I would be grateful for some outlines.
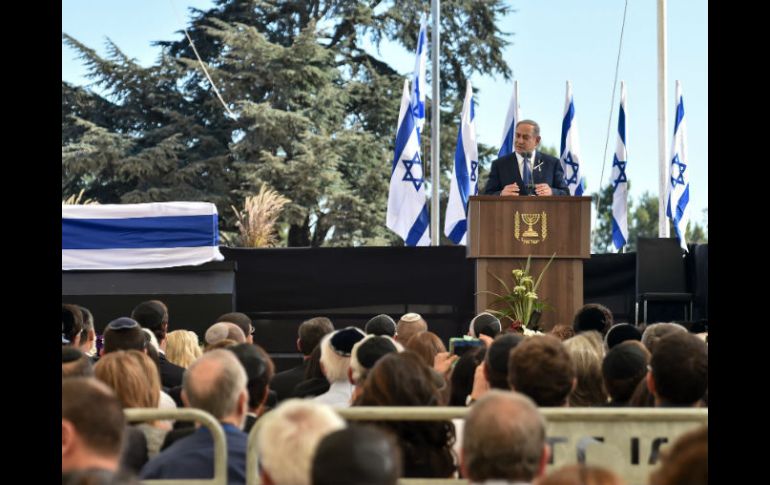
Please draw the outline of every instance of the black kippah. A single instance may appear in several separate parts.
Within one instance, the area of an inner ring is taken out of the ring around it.
[[[377,361],[380,358],[390,352],[397,352],[397,348],[390,339],[380,336],[375,336],[362,343],[357,349],[356,357],[361,366],[367,369],[371,369]]]
[[[640,331],[635,326],[625,323],[621,323],[610,328],[606,336],[607,347],[610,349],[622,342],[628,340],[636,340],[641,341],[642,336]]]
[[[330,339],[330,343],[333,350],[338,354],[347,357],[351,355],[352,348],[355,344],[366,336],[365,333],[356,327],[351,326],[337,331],[333,333]]]

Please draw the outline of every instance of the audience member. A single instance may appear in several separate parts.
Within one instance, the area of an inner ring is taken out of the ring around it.
[[[659,407],[682,406],[698,406],[705,394],[708,386],[708,347],[703,341],[691,334],[687,333],[676,332],[665,336],[656,343],[650,361],[650,369],[647,375],[647,384],[650,391],[655,397],[655,405]]]
[[[600,304],[591,303],[583,306],[576,313],[573,322],[573,328],[576,334],[586,331],[594,330],[599,332],[604,336],[614,324],[612,312],[606,307]]]
[[[259,458],[261,483],[265,485],[309,485],[311,481],[312,464],[319,442],[328,434],[345,427],[345,421],[335,413],[330,406],[314,401],[291,399],[282,403],[274,410],[266,415],[257,438],[257,451]]]
[[[441,402],[441,396],[435,384],[430,368],[414,353],[408,351],[399,353],[390,353],[380,358],[371,370],[365,382],[361,394],[353,405],[360,406],[438,406]],[[455,472],[455,462],[452,449],[455,439],[455,427],[450,421],[383,421],[374,423],[396,435],[404,457],[404,477],[437,478],[448,478]]]
[[[216,319],[215,323],[224,322],[232,323],[238,326],[242,331],[245,337],[245,343],[254,343],[253,336],[255,329],[249,316],[240,312],[231,312],[222,315]]]
[[[75,377],[91,377],[94,375],[93,366],[89,357],[80,350],[74,347],[67,346],[62,348],[62,378]]]
[[[412,336],[422,331],[427,331],[428,327],[427,323],[419,313],[407,313],[402,316],[397,323],[396,328],[396,333],[394,337],[397,341],[403,345],[407,343]]]
[[[632,340],[641,341],[642,333],[633,325],[626,323],[620,323],[611,327],[604,337],[605,343],[608,350],[623,342]]]
[[[481,335],[485,335],[493,339],[502,332],[502,326],[500,320],[492,314],[486,312],[482,312],[477,315],[471,320],[468,335],[477,339]]]
[[[554,337],[547,335],[526,338],[512,350],[509,359],[508,381],[510,388],[526,395],[533,399],[538,406],[567,406],[568,397],[576,383],[576,375],[575,366],[561,341]]]
[[[550,451],[545,439],[545,421],[532,400],[520,393],[492,390],[473,405],[466,419],[460,462],[463,477],[467,478],[473,483],[529,483],[535,478],[543,474],[549,459]]]
[[[309,363],[311,355],[325,335],[334,331],[332,321],[325,317],[316,317],[305,321],[298,327],[298,337],[296,343],[296,347],[303,354],[303,359],[301,364],[291,369],[275,374],[270,384],[270,388],[276,393],[277,401],[280,402],[292,396],[294,389],[298,384],[306,379],[305,373]],[[327,392],[325,390],[320,393]]]
[[[353,346],[367,335],[356,327],[348,327],[323,336],[320,345],[321,351],[320,362],[322,371],[330,385],[329,391],[315,397],[314,401],[340,408],[349,407],[353,389],[349,379],[348,372],[350,365],[350,358]]]
[[[384,335],[385,336],[394,337],[396,332],[396,323],[389,315],[383,314],[379,314],[369,320],[365,325],[364,333],[371,334],[380,336]]]
[[[356,424],[330,433],[321,440],[314,455],[312,466],[312,485],[397,485],[402,472],[402,460],[399,448],[390,435],[373,426]]]
[[[113,472],[118,470],[126,422],[120,402],[111,389],[94,378],[73,377],[62,380],[62,466],[63,482],[68,479],[68,474],[78,471],[95,469]]]
[[[606,404],[608,395],[604,386],[602,371],[602,363],[604,355],[604,351],[600,333],[595,331],[585,331],[563,342],[563,344],[575,366],[577,382],[568,399],[569,407],[579,407],[600,406]]]
[[[166,357],[168,361],[178,366],[186,369],[203,354],[197,334],[195,332],[187,330],[175,330],[167,334],[166,342]]]
[[[625,406],[629,401],[637,385],[644,380],[647,371],[650,355],[646,348],[637,341],[628,341],[620,344],[611,349],[604,358],[602,365],[602,373],[605,387],[611,399],[610,406]]]
[[[217,349],[206,353],[190,366],[184,375],[182,399],[187,407],[203,410],[213,415],[221,424],[225,433],[227,448],[227,483],[232,484],[244,484],[246,476],[245,465],[246,461],[247,435],[241,430],[246,415],[248,403],[247,378],[244,368],[232,352],[227,350]],[[201,426],[191,435],[176,442],[147,463],[142,469],[140,476],[142,480],[157,479],[201,479],[213,477],[214,453],[214,446],[211,434],[206,427]]]

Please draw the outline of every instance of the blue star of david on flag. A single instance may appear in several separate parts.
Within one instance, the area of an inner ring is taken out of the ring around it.
[[[626,245],[628,238],[628,181],[626,171],[628,160],[628,155],[626,147],[626,94],[625,83],[621,81],[620,92],[620,106],[618,120],[618,138],[612,166],[613,195],[612,204],[612,240],[614,248],[619,251]]]
[[[476,135],[475,114],[472,97],[473,93],[470,81],[466,83],[466,92],[461,113],[452,175],[445,217],[444,234],[456,244],[465,244],[467,232],[467,214],[469,197],[478,194],[477,172],[478,168],[478,148]]]
[[[579,165],[573,161],[572,154],[568,152],[565,159],[565,165],[570,167],[572,170],[572,174],[567,180],[567,185],[573,185],[578,183],[578,178]]]
[[[676,187],[676,184],[685,185],[684,176],[685,171],[687,167],[686,165],[680,162],[679,156],[677,153],[672,160],[672,168],[675,166],[677,167],[678,176],[675,178],[672,170],[671,179],[672,187]]]
[[[419,144],[417,128],[410,104],[409,82],[405,79],[397,127],[394,157],[391,166],[391,173],[386,222],[387,227],[403,239],[405,246],[430,246],[430,240],[428,203],[422,163],[419,153]]]
[[[424,181],[424,179],[421,174],[423,173],[422,168],[422,162],[420,158],[419,153],[415,153],[413,158],[410,160],[405,159],[401,161],[403,161],[406,171],[402,180],[405,181],[412,182],[415,188],[415,190],[419,191],[420,187]],[[420,175],[420,178],[415,178],[411,171],[414,165],[418,165],[421,170],[419,171]]]
[[[670,161],[670,184],[668,188],[666,214],[672,222],[681,247],[684,251],[688,250],[685,236],[687,225],[689,221],[689,203],[690,193],[689,174],[686,170],[688,166],[685,114],[681,87],[681,83],[676,81],[676,93],[677,105],[675,115],[675,126]]]
[[[581,159],[578,138],[578,131],[575,116],[575,107],[572,94],[571,83],[567,80],[567,85],[564,114],[562,122],[562,127],[560,149],[560,161],[565,174],[565,180],[567,184],[571,195],[582,195],[585,188],[585,181],[580,168]]]
[[[617,167],[619,172],[617,176],[613,182],[613,188],[617,188],[618,184],[625,182],[627,182],[627,177],[625,172],[627,161],[619,161],[615,155],[613,162],[613,167]]]

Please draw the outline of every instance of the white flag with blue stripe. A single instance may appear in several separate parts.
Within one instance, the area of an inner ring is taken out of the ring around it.
[[[478,153],[475,123],[475,113],[472,97],[473,93],[471,83],[467,81],[466,92],[461,115],[461,119],[457,142],[454,165],[445,219],[444,234],[456,244],[466,244],[468,197],[478,193]]]
[[[565,180],[571,195],[582,195],[585,189],[585,185],[580,168],[581,161],[579,151],[578,130],[575,115],[575,110],[574,101],[572,93],[571,83],[567,80],[566,100],[561,133],[560,160],[564,172]]]
[[[518,92],[518,82],[514,80],[514,85],[506,117],[501,145],[498,154],[498,158],[510,154],[514,152],[514,146],[515,130],[516,124],[520,119],[519,107],[517,98]]]
[[[412,80],[412,89],[410,99],[410,103],[418,133],[418,145],[425,121],[426,78],[427,54],[427,18],[424,13],[421,17],[420,30],[418,36],[415,65]]]
[[[216,205],[204,202],[165,202],[161,203],[92,205],[62,205],[62,270],[104,270],[160,268],[201,264],[211,261],[220,261],[224,259],[218,248],[218,219]]]
[[[621,81],[620,104],[618,123],[618,140],[612,166],[613,200],[612,209],[612,238],[615,249],[619,252],[628,240],[628,228],[627,219],[628,205],[627,201],[628,195],[628,182],[626,173],[627,159],[626,116],[626,95],[625,84]]]
[[[689,173],[687,169],[688,158],[687,153],[686,130],[685,114],[684,110],[681,83],[676,81],[676,107],[674,137],[672,143],[672,151],[669,175],[669,183],[666,214],[673,224],[682,249],[687,250],[687,246],[685,234],[687,225],[689,221]]]
[[[409,83],[405,79],[399,116],[396,140],[395,154],[392,165],[389,194],[386,225],[403,239],[406,246],[426,246],[430,244],[428,201],[425,188],[423,165],[420,154],[416,123],[410,106]]]

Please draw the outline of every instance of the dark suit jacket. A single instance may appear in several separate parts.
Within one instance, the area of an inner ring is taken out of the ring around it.
[[[185,368],[175,365],[167,360],[164,354],[158,352],[159,362],[159,366],[161,382],[162,386],[169,389],[182,385],[182,378],[185,371]]]
[[[145,464],[140,473],[140,479],[144,480],[155,479],[202,479],[214,477],[214,452],[213,439],[208,429],[201,427],[192,434],[179,440]],[[246,454],[248,435],[242,431],[229,424],[223,424],[225,434],[227,455],[228,484],[244,484],[246,477]]]
[[[303,363],[291,369],[275,374],[270,383],[270,389],[276,393],[278,402],[282,401],[292,396],[292,393],[296,385],[305,380],[304,374],[309,360],[303,360]]]
[[[520,171],[515,153],[511,153],[493,161],[487,182],[483,192],[486,195],[499,195],[505,186],[515,182],[519,185],[521,195],[527,195]],[[547,183],[551,188],[554,195],[569,195],[569,190],[564,179],[564,173],[558,158],[536,151],[533,163],[533,179],[536,184]]]

